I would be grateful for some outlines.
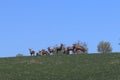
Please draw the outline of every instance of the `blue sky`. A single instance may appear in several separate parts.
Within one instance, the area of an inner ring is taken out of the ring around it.
[[[63,43],[67,46],[71,45],[79,40],[80,41],[85,42],[88,44],[89,52],[97,52],[97,46],[99,42],[103,40],[111,42],[112,47],[114,52],[118,52],[120,51],[120,47],[118,44],[120,41],[119,28],[120,30],[120,0],[1,0],[0,3],[0,57],[3,57],[14,56],[19,53],[21,53],[25,55],[29,55],[29,53],[28,48],[32,48],[37,51],[43,48],[47,48],[48,46],[53,47],[58,44]]]

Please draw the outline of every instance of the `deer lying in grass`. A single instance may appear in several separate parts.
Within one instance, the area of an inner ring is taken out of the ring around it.
[[[41,56],[42,55],[41,51],[40,51],[36,53],[36,56]]]
[[[44,49],[41,50],[42,55],[49,55],[49,52]]]
[[[55,50],[50,48],[51,47],[48,47],[48,51],[50,54],[50,55],[54,54]]]

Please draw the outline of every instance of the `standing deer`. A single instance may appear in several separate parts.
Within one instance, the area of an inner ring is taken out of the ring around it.
[[[30,53],[31,56],[35,54],[35,51],[33,49],[29,49]]]
[[[67,54],[68,56],[69,52],[65,47],[63,53],[63,54]]]
[[[68,52],[73,51],[71,52],[75,53],[75,44],[72,45],[74,46],[68,46],[67,49]]]
[[[61,51],[64,45],[62,43],[61,45],[56,47],[56,50],[58,54],[58,51]]]

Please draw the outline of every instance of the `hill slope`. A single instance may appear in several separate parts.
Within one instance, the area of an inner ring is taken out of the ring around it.
[[[8,58],[1,58],[0,61],[0,80],[120,80],[120,56],[119,52],[118,54],[113,53],[115,54],[101,54],[77,55],[68,55],[50,56],[32,57],[26,57]]]

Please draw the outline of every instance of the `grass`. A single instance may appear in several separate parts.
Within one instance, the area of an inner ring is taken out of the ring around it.
[[[111,54],[88,54],[82,55],[84,54],[76,55],[62,55],[50,56],[32,57],[21,57],[5,58],[1,58],[0,61],[0,80],[120,80],[120,54],[118,53],[115,53]]]

